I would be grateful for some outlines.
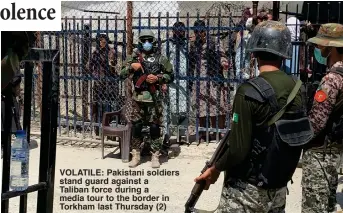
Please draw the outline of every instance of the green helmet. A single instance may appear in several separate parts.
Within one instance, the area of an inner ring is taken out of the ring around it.
[[[286,25],[280,22],[274,21],[263,21],[256,26],[250,37],[248,41],[247,48],[246,52],[268,52],[279,56],[285,58],[290,59],[292,56],[292,51],[291,34],[289,30]]]
[[[147,41],[147,39],[150,40],[151,38],[151,43],[155,44],[156,43],[156,39],[154,33],[150,30],[142,30],[139,35],[139,43],[144,43],[146,39]]]

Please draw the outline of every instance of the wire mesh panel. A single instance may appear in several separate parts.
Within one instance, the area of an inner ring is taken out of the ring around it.
[[[89,138],[93,139],[100,135],[103,112],[119,111],[125,106],[128,95],[123,79],[120,75],[122,67],[125,66],[125,60],[139,48],[139,34],[144,30],[151,30],[156,38],[156,51],[167,57],[172,65],[174,78],[173,82],[166,85],[163,102],[163,124],[166,133],[188,142],[193,135],[197,141],[219,139],[229,126],[232,106],[235,90],[240,83],[258,74],[257,64],[255,59],[244,51],[253,27],[247,25],[254,9],[260,14],[271,14],[272,2],[260,2],[256,8],[252,8],[253,2],[104,2],[62,2],[62,30],[58,32],[37,32],[36,37],[36,47],[60,50],[60,71],[59,128],[59,136],[81,139]],[[293,74],[299,74],[299,70],[308,70],[310,60],[309,51],[299,36],[294,41],[296,58],[289,61]],[[42,65],[35,63],[33,89],[35,96],[32,114],[33,120],[40,122],[41,91]],[[288,4],[282,3],[280,9],[287,12],[289,6],[295,14],[304,9],[304,5]],[[283,22],[287,22],[288,17],[280,16]],[[298,27],[303,30],[302,21]]]
[[[125,104],[127,94],[125,92],[124,81],[119,75],[124,62],[137,46],[139,33],[146,28],[152,30],[157,40],[157,50],[163,55],[167,56],[173,66],[174,82],[168,85],[163,104],[165,129],[173,135],[197,135],[198,139],[203,136],[204,132],[215,132],[219,135],[218,129],[223,131],[228,127],[231,95],[230,86],[233,82],[235,76],[223,74],[224,64],[227,71],[233,73],[232,60],[233,33],[241,15],[244,5],[238,2],[234,4],[229,2],[199,2],[195,8],[192,2],[62,2],[62,18],[61,22],[62,30],[58,32],[36,32],[36,47],[60,50],[60,81],[59,118],[59,136],[82,139],[87,138],[96,138],[101,128],[102,114],[107,112],[120,110]],[[32,118],[39,124],[40,120],[41,103],[39,99],[41,91],[42,73],[41,64],[35,64],[33,89],[35,96],[32,106]],[[200,32],[203,36],[202,54],[194,54],[197,48],[195,44],[199,38],[195,34]],[[180,30],[185,33],[182,40],[176,40],[175,24],[182,22]],[[200,20],[206,26],[195,26],[194,23]],[[175,41],[182,41],[183,46],[176,45]],[[219,56],[206,58],[210,53]]]

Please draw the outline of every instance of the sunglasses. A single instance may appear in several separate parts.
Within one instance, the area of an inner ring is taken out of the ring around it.
[[[142,43],[148,42],[151,43],[153,42],[153,39],[151,38],[145,38],[141,39]]]

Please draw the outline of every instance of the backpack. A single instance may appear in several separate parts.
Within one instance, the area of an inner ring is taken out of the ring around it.
[[[303,147],[312,139],[314,133],[309,120],[307,116],[306,107],[304,96],[305,90],[300,80],[295,80],[296,84],[289,96],[285,105],[281,108],[279,107],[274,90],[267,81],[260,77],[257,77],[247,82],[254,87],[247,91],[246,96],[254,99],[262,103],[269,103],[271,110],[268,120],[262,124],[256,124],[253,131],[253,142],[251,154],[246,159],[244,165],[241,165],[242,170],[238,176],[248,182],[259,187],[267,189],[274,189],[287,186],[287,182],[291,180],[301,156]],[[289,104],[293,101],[300,88],[301,88],[303,104],[302,108],[295,112],[290,112],[288,109]]]
[[[343,99],[341,100],[337,100],[336,104],[337,108],[333,111],[331,116],[329,117],[333,117],[329,120],[329,134],[328,134],[331,141],[340,142],[342,145],[343,141]],[[343,77],[343,68],[339,67],[338,67],[334,70],[330,72],[333,72],[339,74]],[[342,99],[343,98],[343,94],[341,94]]]

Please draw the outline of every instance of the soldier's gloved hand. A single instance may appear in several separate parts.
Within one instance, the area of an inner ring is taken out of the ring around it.
[[[220,174],[220,171],[219,171],[213,166],[208,169],[202,174],[193,181],[197,182],[203,180],[207,181],[206,182],[206,185],[204,189],[204,190],[208,190],[210,185],[215,183],[217,180]]]
[[[140,63],[133,63],[132,62],[131,67],[134,71],[139,71],[142,67]]]
[[[149,83],[153,84],[154,83],[158,80],[158,77],[155,75],[151,74],[150,73],[147,77],[146,81]]]

